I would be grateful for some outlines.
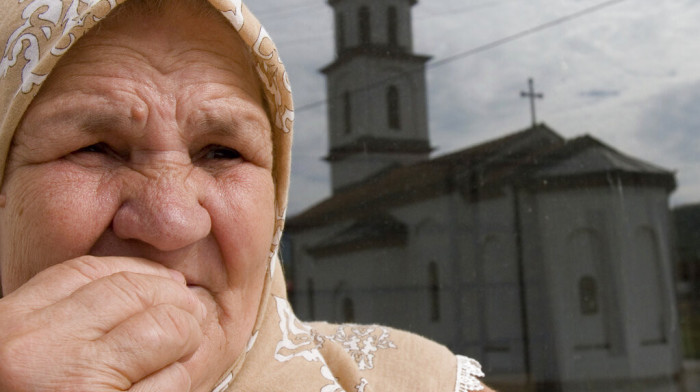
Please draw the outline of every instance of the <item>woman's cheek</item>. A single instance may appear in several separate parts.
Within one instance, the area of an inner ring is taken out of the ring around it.
[[[14,176],[12,184],[23,184],[26,188],[20,192],[9,192],[8,197],[8,207],[12,209],[15,222],[11,223],[21,231],[16,234],[26,248],[17,252],[32,275],[50,266],[88,253],[93,243],[110,224],[114,209],[111,197],[104,192],[110,187],[105,187],[104,177],[95,172],[83,171],[68,167],[62,162],[57,164],[37,165],[26,169],[22,176]]]
[[[212,198],[208,202],[214,225],[213,229],[225,258],[230,278],[236,279],[247,274],[260,274],[260,269],[264,269],[269,252],[275,224],[274,203],[274,187],[269,170],[252,166],[243,168],[229,176],[216,179],[219,197]],[[232,282],[231,284],[239,285],[243,282]]]

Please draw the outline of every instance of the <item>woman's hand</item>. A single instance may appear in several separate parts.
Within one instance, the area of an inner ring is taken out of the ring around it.
[[[180,362],[196,351],[202,339],[201,324],[207,314],[203,304],[187,287],[184,277],[179,273],[147,260],[121,257],[97,257],[85,256],[50,267],[38,274],[17,290],[0,301],[0,390],[5,392],[16,391],[190,391],[190,376]]]

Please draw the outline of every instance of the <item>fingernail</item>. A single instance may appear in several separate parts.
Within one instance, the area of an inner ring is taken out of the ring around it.
[[[186,284],[186,280],[184,276],[181,272],[174,270],[170,269],[168,270],[171,275],[173,279],[181,283]]]

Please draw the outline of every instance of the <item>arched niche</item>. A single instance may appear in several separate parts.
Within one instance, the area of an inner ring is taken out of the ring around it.
[[[635,313],[636,325],[636,330],[639,334],[639,341],[641,345],[649,345],[665,343],[667,339],[666,328],[666,314],[667,292],[662,265],[662,260],[658,237],[655,230],[648,226],[641,226],[635,230],[632,244],[633,256],[627,269],[629,288],[632,292],[630,298],[633,302],[631,306]]]
[[[565,265],[565,275],[556,278],[565,280],[561,286],[566,292],[565,314],[558,314],[559,321],[572,337],[572,344],[575,350],[594,350],[609,349],[611,345],[611,335],[609,315],[611,304],[611,296],[609,292],[607,282],[610,277],[605,272],[605,265],[610,262],[607,255],[606,245],[600,232],[592,228],[581,228],[572,232],[563,245],[567,255],[567,260],[561,260]],[[595,304],[595,311],[591,310]]]

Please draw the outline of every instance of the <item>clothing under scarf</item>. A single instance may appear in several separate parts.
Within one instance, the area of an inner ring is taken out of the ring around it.
[[[466,357],[456,356],[443,346],[412,334],[376,325],[333,325],[325,323],[304,323],[296,318],[287,299],[285,282],[277,252],[284,223],[289,185],[291,149],[294,114],[291,90],[288,77],[275,45],[264,28],[240,0],[208,0],[232,25],[250,50],[270,111],[274,149],[274,177],[276,193],[276,226],[268,257],[266,279],[255,324],[245,351],[237,358],[231,358],[231,367],[221,377],[213,391],[280,391],[359,392],[382,391],[462,392],[482,390],[483,386],[475,377],[483,375],[477,362]],[[0,62],[0,126],[0,173],[3,173],[13,135],[25,111],[60,57],[68,51],[71,45],[125,0],[2,0],[0,39],[3,45]]]

